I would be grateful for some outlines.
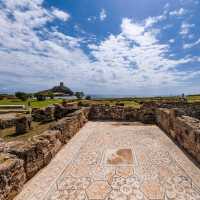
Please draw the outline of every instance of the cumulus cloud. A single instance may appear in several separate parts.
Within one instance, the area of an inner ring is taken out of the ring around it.
[[[64,21],[67,21],[70,17],[71,16],[67,13],[60,10],[56,8],[54,8],[52,12],[53,15],[60,19]]]
[[[111,85],[123,83],[124,84],[120,86],[125,90],[132,85],[138,88],[143,87],[149,87],[153,88],[165,86],[172,86],[177,83],[195,76],[195,74],[190,75],[185,73],[180,72],[175,68],[182,64],[190,63],[193,60],[190,58],[174,59],[170,59],[167,55],[169,52],[169,46],[165,44],[160,44],[155,35],[153,31],[147,29],[142,25],[130,20],[131,19],[124,18],[121,25],[121,33],[115,36],[111,35],[104,41],[97,45],[91,45],[90,47],[92,51],[91,53],[95,58],[95,66],[105,66],[101,70],[101,74],[107,82]]]
[[[172,11],[169,13],[171,16],[182,16],[186,14],[187,13],[186,9],[182,8],[180,8],[180,9]]]
[[[91,16],[86,19],[90,22],[92,22],[96,21],[97,17],[95,16]]]
[[[145,26],[147,27],[151,27],[155,24],[166,19],[166,18],[165,14],[162,15],[154,17],[149,17],[146,19],[145,20]]]
[[[77,77],[79,73],[86,77],[86,69],[82,67],[89,67],[89,60],[87,57],[79,47],[81,39],[72,37],[56,30],[56,28],[50,30],[46,29],[46,23],[55,20],[58,16],[53,15],[52,10],[45,9],[42,5],[42,1],[36,0],[31,1],[25,0],[16,1],[6,0],[4,3],[4,9],[0,9],[0,22],[1,26],[0,35],[0,85],[4,85],[6,83],[10,90],[15,84],[15,89],[18,87],[23,89],[27,87],[33,90],[35,86],[40,85],[47,86],[59,81],[60,79],[67,80],[75,86],[79,85],[81,77]]]
[[[134,21],[128,18],[124,18],[121,23],[121,29],[120,33],[115,35],[111,34],[104,40],[99,43],[93,42],[89,42],[89,55],[82,50],[81,44],[85,42],[82,38],[76,38],[59,31],[56,27],[47,28],[46,24],[56,19],[67,20],[63,15],[55,15],[55,9],[47,9],[43,7],[43,0],[5,0],[3,3],[3,9],[0,8],[0,22],[1,26],[0,33],[0,86],[10,91],[13,87],[16,90],[26,89],[27,91],[50,87],[61,80],[69,83],[72,89],[83,90],[92,93],[123,93],[123,94],[151,92],[156,88],[160,88],[159,90],[166,91],[162,88],[173,88],[184,82],[197,76],[199,72],[190,71],[184,72],[179,69],[180,65],[189,64],[193,61],[193,58],[185,57],[178,59],[172,59],[168,56],[170,53],[170,45],[159,42],[159,30],[154,28],[153,25],[162,18],[157,17],[139,22]]]
[[[101,21],[103,21],[107,18],[107,14],[105,9],[102,9],[100,13],[100,17],[99,15]]]
[[[175,38],[174,40],[173,38],[169,40],[170,43],[174,43],[175,42]]]
[[[190,24],[186,22],[183,22],[181,26],[180,34],[184,37],[189,36],[190,30],[192,28],[196,26],[194,24]]]
[[[200,44],[200,37],[198,40],[192,43],[188,43],[183,45],[184,50],[185,49],[188,49],[196,46]]]

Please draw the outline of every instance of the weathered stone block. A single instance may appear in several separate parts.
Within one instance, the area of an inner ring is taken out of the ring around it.
[[[8,154],[0,153],[0,199],[3,200],[9,200],[13,199],[16,194],[20,192],[26,180],[25,169],[24,171],[23,165],[23,161],[17,158],[16,156]]]
[[[16,119],[16,134],[20,134],[18,135],[26,133],[31,129],[31,123],[32,119],[30,115],[27,115],[19,117]]]
[[[33,109],[32,114],[33,120],[39,122],[49,122],[54,120],[54,115],[55,107],[53,106],[48,106],[50,107],[39,109]]]
[[[36,162],[38,163],[39,167],[40,168],[41,168],[49,163],[50,161],[60,149],[62,145],[62,144],[60,140],[61,135],[60,131],[56,131],[48,130],[44,132],[40,135],[36,136],[35,135],[31,141],[36,148],[36,154],[38,155],[37,158],[38,158]]]
[[[36,154],[36,147],[32,144],[30,142],[20,141],[14,141],[12,142],[8,142],[5,147],[4,150],[5,152],[16,155],[18,158],[23,160],[24,162],[24,167],[27,177],[27,179],[29,179],[39,170],[38,163],[35,161],[39,160],[39,155]]]

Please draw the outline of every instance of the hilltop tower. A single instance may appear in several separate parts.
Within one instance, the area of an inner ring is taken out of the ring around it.
[[[64,87],[64,83],[62,82],[60,82],[60,87]]]

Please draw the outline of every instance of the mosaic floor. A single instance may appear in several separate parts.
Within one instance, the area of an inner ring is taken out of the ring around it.
[[[143,126],[139,124],[135,124],[111,122],[89,122],[57,155],[54,160],[28,183],[16,200],[23,200],[27,199],[34,200],[113,200],[185,200],[200,200],[200,171],[171,140],[156,126]]]

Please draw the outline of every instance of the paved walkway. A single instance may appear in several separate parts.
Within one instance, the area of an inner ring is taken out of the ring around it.
[[[42,170],[31,180],[26,185],[21,193],[14,200],[99,200],[103,199],[108,200],[200,200],[200,171],[171,140],[156,126],[144,126],[137,124],[110,122],[89,122],[81,130],[57,155],[47,167]]]

